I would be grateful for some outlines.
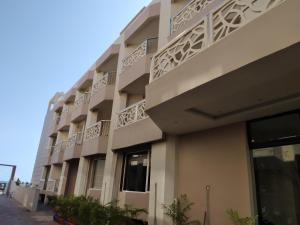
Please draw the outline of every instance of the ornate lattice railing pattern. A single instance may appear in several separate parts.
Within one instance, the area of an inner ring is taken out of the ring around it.
[[[83,136],[83,132],[76,132],[78,133],[74,133],[71,137],[70,136],[66,144],[66,147],[67,149],[72,148],[76,145],[78,145],[82,144]]]
[[[67,145],[68,141],[63,141],[58,143],[54,146],[54,150],[52,151],[57,152],[64,151]]]
[[[63,116],[63,114],[66,114],[72,111],[73,107],[74,106],[70,104],[68,105],[64,105],[62,111],[62,115],[60,116]]]
[[[145,111],[145,100],[143,100],[139,102],[126,108],[119,113],[118,118],[118,123],[117,127],[120,128],[138,121],[144,119],[148,117],[148,116]]]
[[[109,132],[110,124],[110,120],[102,120],[86,128],[85,135],[85,141],[88,140],[101,136],[108,136]]]
[[[285,1],[287,0],[230,0],[225,2],[207,14],[204,18],[199,21],[199,23],[190,29],[184,32],[172,41],[155,55],[152,60],[151,71],[151,81],[155,80],[183,63],[216,42],[224,38],[236,30],[244,26],[251,21],[260,16],[267,11]]]
[[[126,69],[134,64],[143,57],[147,54],[153,53],[156,52],[157,48],[158,39],[156,38],[150,38],[152,39],[148,39],[143,42],[129,55],[122,60],[122,72],[126,70]]]
[[[183,8],[180,11],[177,15],[172,18],[171,29],[171,33],[173,33],[179,30],[189,21],[197,14],[201,12],[205,7],[214,1],[215,0],[192,0]]]
[[[58,188],[58,180],[50,179],[49,179],[47,183],[47,187],[46,190],[50,192],[57,192]]]
[[[59,124],[61,117],[61,115],[56,114],[54,117],[54,125],[53,123],[54,127],[55,129],[58,124]]]
[[[45,184],[45,179],[40,179],[38,187],[40,190],[44,190]]]
[[[90,98],[90,92],[85,92],[87,93],[83,93],[78,96],[74,102],[74,107],[76,108],[82,106],[84,104],[89,102]]]
[[[92,91],[92,95],[95,95],[99,90],[108,85],[114,84],[115,82],[116,72],[108,72],[106,73],[98,80],[93,84]]]

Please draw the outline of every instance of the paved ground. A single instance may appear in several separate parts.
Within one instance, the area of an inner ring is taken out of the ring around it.
[[[28,211],[18,204],[15,200],[9,199],[4,196],[0,196],[0,225],[57,225],[59,224],[53,222],[51,212],[47,211],[31,212]]]

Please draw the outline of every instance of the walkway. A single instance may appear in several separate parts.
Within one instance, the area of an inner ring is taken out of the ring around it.
[[[0,225],[57,225],[59,224],[53,222],[52,217],[50,212],[30,212],[18,204],[15,200],[9,199],[7,199],[4,195],[0,196]]]

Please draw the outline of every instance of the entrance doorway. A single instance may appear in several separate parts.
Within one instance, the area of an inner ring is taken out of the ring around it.
[[[300,134],[300,112],[297,111],[272,117],[252,121],[248,123],[248,130],[249,144],[253,161],[253,167],[255,182],[257,209],[259,216],[259,225],[300,225]]]

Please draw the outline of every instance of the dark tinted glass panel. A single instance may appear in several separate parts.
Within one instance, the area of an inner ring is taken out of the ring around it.
[[[265,148],[253,150],[253,156],[257,195],[258,211],[260,216],[259,219],[260,225],[300,225],[300,145],[287,145],[277,147]]]
[[[300,138],[300,112],[292,113],[274,117],[256,121],[250,122],[248,126],[249,132],[250,146],[259,147],[260,145],[265,146],[272,143],[281,145],[282,142],[294,141]]]
[[[148,152],[138,152],[140,153],[127,154],[126,157],[125,177],[124,181],[124,185],[123,189],[129,191],[135,191],[144,192],[146,189],[147,170],[148,162]]]

